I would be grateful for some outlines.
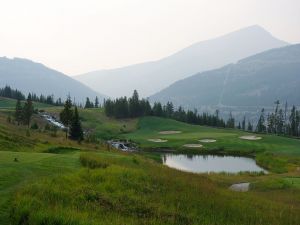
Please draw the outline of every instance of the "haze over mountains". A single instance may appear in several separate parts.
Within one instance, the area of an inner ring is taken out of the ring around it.
[[[248,106],[257,106],[261,107],[273,105],[275,100],[280,100],[281,104],[288,100],[289,105],[300,105],[300,44],[298,44],[270,50],[257,54],[241,60],[235,64],[230,64],[218,69],[199,73],[191,77],[178,81],[160,92],[150,97],[151,101],[159,101],[164,102],[171,101],[177,105],[181,105],[190,108],[197,108],[205,106],[239,106],[243,107]]]
[[[186,78],[196,73],[218,68],[227,64],[236,62],[241,59],[269,49],[285,46],[287,43],[274,37],[260,26],[255,25],[225,35],[214,39],[196,43],[172,55],[160,60],[138,64],[116,69],[108,70],[101,70],[92,72],[74,77],[95,90],[112,97],[126,96],[130,96],[135,88],[138,90],[141,96],[147,97],[167,87],[176,81]]]
[[[104,96],[98,93],[90,88],[79,82],[64,74],[49,68],[39,63],[34,62],[26,59],[18,58],[11,59],[4,57],[0,57],[0,69],[1,87],[8,85],[21,91],[25,93],[32,92],[38,94],[49,95],[53,94],[55,98],[62,97],[60,98],[65,99],[68,94],[78,102],[83,102],[87,96],[93,99],[97,96],[102,100]]]

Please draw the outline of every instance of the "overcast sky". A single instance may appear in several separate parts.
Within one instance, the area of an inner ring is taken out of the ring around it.
[[[260,25],[270,32],[276,37],[291,43],[300,43],[300,0],[294,0],[146,0],[25,0],[0,0],[0,56],[28,58],[70,75],[76,75],[94,70],[114,68],[146,61],[160,59],[196,42],[216,37],[243,27],[256,24]]]

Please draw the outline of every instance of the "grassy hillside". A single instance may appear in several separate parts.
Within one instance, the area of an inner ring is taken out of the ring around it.
[[[201,224],[214,225],[218,224],[233,225],[237,224],[278,225],[285,224],[298,225],[300,220],[300,195],[299,182],[300,172],[295,168],[300,165],[298,161],[299,141],[287,138],[264,136],[262,140],[253,142],[237,139],[243,132],[190,125],[160,118],[148,117],[137,120],[116,120],[105,117],[101,109],[81,109],[80,113],[85,129],[103,138],[124,137],[139,142],[141,147],[166,147],[184,151],[188,150],[181,147],[184,143],[196,143],[199,138],[215,138],[218,142],[206,144],[204,150],[211,150],[223,147],[227,151],[239,149],[249,153],[260,153],[261,161],[266,159],[265,152],[273,153],[267,159],[286,160],[284,166],[289,165],[288,172],[279,174],[273,173],[267,175],[251,174],[196,174],[181,172],[167,167],[139,153],[125,153],[114,150],[109,150],[100,144],[83,142],[79,143],[65,139],[65,134],[60,131],[55,134],[51,131],[45,131],[43,121],[39,118],[33,118],[39,123],[39,129],[28,131],[27,127],[15,125],[7,122],[7,116],[11,110],[0,110],[0,225],[40,224],[91,225],[106,224]],[[232,183],[251,181],[251,191],[244,193],[231,192],[228,188]],[[163,130],[181,130],[182,134],[164,135],[157,134]],[[150,143],[147,138],[168,138],[168,143]],[[61,108],[51,107],[44,110],[57,116]]]
[[[285,191],[289,196],[281,195],[281,201],[273,200],[271,196],[282,191],[281,187],[261,195],[261,191],[255,191],[247,193],[234,193],[220,186],[205,175],[189,174],[167,168],[137,155],[107,152],[83,153],[80,160],[93,161],[90,165],[95,165],[96,169],[83,168],[79,171],[59,176],[49,177],[32,183],[19,191],[13,201],[12,214],[12,224],[20,224],[20,221],[30,224],[87,224],[91,225],[108,224],[186,224],[265,224],[298,224],[300,212],[298,197],[300,192],[296,189],[286,187]],[[292,192],[295,199],[291,198]]]
[[[15,108],[16,105],[16,101],[17,100],[8,98],[0,97],[0,109],[10,109]],[[52,106],[47,104],[36,102],[34,102],[33,105],[36,108],[41,108],[54,107]]]

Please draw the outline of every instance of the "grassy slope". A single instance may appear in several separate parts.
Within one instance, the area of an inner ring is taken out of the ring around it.
[[[100,152],[98,153],[88,153],[89,157],[101,164],[105,163],[109,167],[94,169],[82,169],[75,173],[44,179],[29,185],[19,192],[14,201],[13,224],[17,224],[21,221],[26,221],[30,224],[79,224],[83,225],[120,224],[180,224],[184,225],[193,224],[205,224],[210,225],[222,224],[226,225],[235,224],[262,224],[266,225],[293,224],[298,224],[300,212],[299,192],[295,189],[287,189],[283,192],[290,195],[281,195],[280,201],[272,199],[272,195],[277,195],[282,191],[279,187],[271,192],[255,191],[247,193],[234,193],[223,187],[219,186],[205,175],[189,174],[167,168],[141,156],[129,154],[108,152]]]
[[[15,108],[16,102],[16,101],[17,100],[8,98],[0,97],[0,109],[6,109]],[[33,104],[35,108],[45,108],[52,107],[52,106],[47,104],[36,102],[33,103]]]
[[[76,224],[198,224],[298,224],[300,209],[300,190],[298,186],[299,172],[280,175],[272,174],[267,176],[231,175],[198,175],[185,173],[167,168],[141,156],[100,150],[96,155],[90,154],[94,158],[98,157],[110,166],[105,169],[99,169],[93,170],[80,168],[79,161],[79,153],[72,151],[66,155],[64,151],[57,151],[62,154],[36,153],[32,152],[49,152],[49,148],[55,146],[69,146],[84,149],[95,149],[95,145],[83,143],[79,145],[70,141],[65,141],[63,133],[58,133],[58,137],[53,137],[48,133],[32,131],[30,137],[25,136],[27,128],[20,127],[6,123],[6,114],[0,113],[0,163],[0,224],[9,224],[7,217],[13,205],[15,224],[18,224],[20,218],[30,217],[33,224]],[[220,138],[226,138],[226,133],[230,132],[230,138],[240,133],[236,131],[222,130],[189,125],[167,120],[155,118],[144,118],[139,123],[140,129],[125,136],[136,140],[140,140],[142,145],[149,142],[142,142],[146,137],[155,136],[159,130],[176,130],[180,129],[191,133],[180,139],[177,145],[197,140],[199,132],[208,138],[217,131]],[[94,125],[94,132],[102,132],[106,129],[112,129],[113,136],[123,133],[120,129],[125,122],[128,130],[134,130],[137,121],[119,121],[108,119],[96,110],[85,110],[80,113],[85,120],[84,126]],[[230,184],[244,181],[252,181],[254,189],[248,193],[233,193],[227,189]],[[59,108],[48,108],[52,112],[57,113]],[[297,150],[293,148],[290,153],[297,156]],[[12,161],[16,156],[20,162]],[[174,139],[169,144],[177,144]],[[285,148],[290,148],[288,141]],[[175,137],[169,134],[166,138]],[[103,124],[95,127],[95,123]],[[8,150],[28,152],[12,152]],[[282,151],[276,150],[280,155]],[[17,189],[18,194],[14,195]]]

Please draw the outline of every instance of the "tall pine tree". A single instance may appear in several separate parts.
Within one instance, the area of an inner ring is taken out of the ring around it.
[[[78,110],[76,106],[75,105],[74,115],[72,119],[71,125],[70,128],[70,136],[72,139],[80,141],[83,140],[83,132],[81,124],[79,117]]]
[[[69,127],[71,124],[73,117],[72,103],[71,98],[69,95],[66,101],[65,100],[64,109],[61,111],[60,116],[60,120],[64,125],[66,128],[66,138],[68,137],[68,133]]]

